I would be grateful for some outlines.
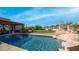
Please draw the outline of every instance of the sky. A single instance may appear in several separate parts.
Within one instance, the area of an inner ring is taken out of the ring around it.
[[[79,22],[79,8],[75,7],[0,7],[0,17],[2,17],[7,18],[12,20],[10,21],[13,21],[23,23],[26,25],[31,26],[35,25],[48,26],[62,23],[73,22]]]

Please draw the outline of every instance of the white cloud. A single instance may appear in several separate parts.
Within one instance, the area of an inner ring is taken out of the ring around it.
[[[30,17],[29,21],[35,20],[39,20],[38,19],[50,16],[65,16],[63,15],[70,17],[76,15],[76,13],[79,13],[79,8],[70,8],[72,9],[66,10],[64,11],[60,10],[54,13],[45,14],[31,18]]]
[[[47,17],[50,16],[55,16],[57,14],[44,14],[42,15],[36,16],[32,18],[29,18],[29,21],[38,20],[41,18]]]
[[[14,16],[15,19],[25,19],[25,21],[31,21],[40,19],[46,17],[52,16],[63,17],[61,16],[71,17],[79,13],[79,8],[69,8],[65,9],[67,8],[64,9],[64,8],[56,10],[54,10],[54,12],[52,7],[51,10],[46,12],[47,13],[42,13],[42,8],[33,8],[33,10],[27,11],[25,11],[19,14]],[[49,9],[49,8],[48,7],[48,9]]]

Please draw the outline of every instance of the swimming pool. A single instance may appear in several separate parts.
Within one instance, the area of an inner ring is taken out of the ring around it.
[[[33,51],[58,51],[59,49],[59,45],[58,41],[55,40],[57,39],[55,39],[50,36],[44,36],[36,35],[22,34],[9,34],[11,35],[6,35],[0,36],[0,41],[10,44],[16,46],[20,48],[22,48],[26,50]]]

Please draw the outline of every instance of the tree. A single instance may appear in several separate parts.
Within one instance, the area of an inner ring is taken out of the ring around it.
[[[33,28],[36,30],[42,30],[42,26],[38,25],[37,25]]]
[[[75,32],[79,27],[79,25],[77,24],[73,24],[72,27]]]

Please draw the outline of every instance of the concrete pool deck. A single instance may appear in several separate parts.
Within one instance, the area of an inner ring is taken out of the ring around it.
[[[24,49],[19,48],[9,44],[2,42],[0,45],[0,51],[24,51]]]

